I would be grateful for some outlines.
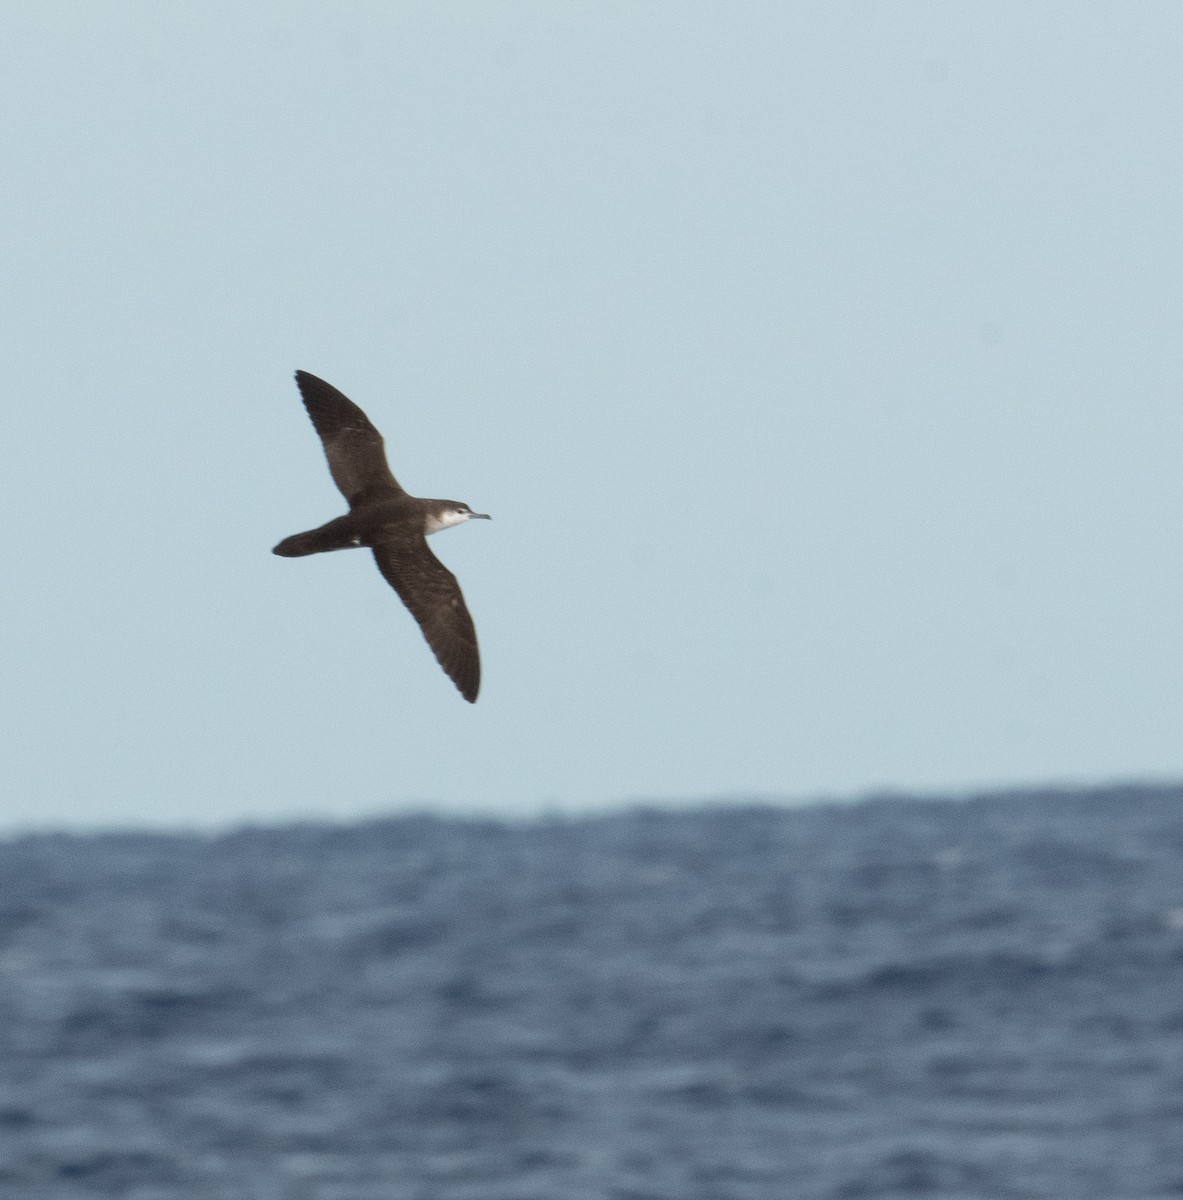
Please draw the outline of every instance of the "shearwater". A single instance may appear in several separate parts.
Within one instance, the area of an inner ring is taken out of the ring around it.
[[[412,497],[398,484],[388,466],[382,437],[363,411],[333,386],[302,370],[294,374],[306,409],[321,440],[333,479],[349,505],[349,512],[317,528],[285,538],[272,551],[279,556],[292,557],[363,546],[371,548],[379,570],[415,618],[441,666],[467,701],[476,702],[480,683],[480,663],[475,628],[455,576],[431,553],[426,536],[471,519],[491,519],[459,501]]]

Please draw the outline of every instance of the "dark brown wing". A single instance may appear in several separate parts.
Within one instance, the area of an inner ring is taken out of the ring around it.
[[[480,663],[475,629],[456,578],[433,554],[423,536],[391,538],[373,545],[374,557],[383,576],[398,594],[419,624],[439,663],[467,701],[475,703],[480,685]]]
[[[336,389],[321,379],[304,371],[297,371],[295,376],[305,406],[323,444],[331,474],[336,484],[351,506],[366,496],[404,492],[388,468],[382,436],[370,422],[363,411]]]

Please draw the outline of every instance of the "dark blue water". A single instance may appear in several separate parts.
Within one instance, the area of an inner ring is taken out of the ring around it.
[[[1004,796],[963,803],[892,800],[805,810],[714,808],[511,825],[409,817],[357,825],[254,830],[212,839],[184,836],[31,837],[0,845],[0,1196],[340,1200],[654,1200],[914,1197],[1103,1199],[1183,1197],[1183,788]]]

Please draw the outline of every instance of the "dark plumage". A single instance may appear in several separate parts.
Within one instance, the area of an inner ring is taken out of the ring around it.
[[[476,702],[480,684],[480,662],[474,626],[455,576],[434,556],[425,539],[431,533],[473,518],[489,519],[461,502],[418,498],[408,495],[393,476],[387,463],[382,436],[358,407],[330,384],[302,370],[295,375],[306,409],[323,444],[332,477],[349,504],[349,512],[313,530],[290,536],[273,548],[276,555],[293,557],[361,546],[371,547],[379,570],[416,619],[442,668],[469,702]]]

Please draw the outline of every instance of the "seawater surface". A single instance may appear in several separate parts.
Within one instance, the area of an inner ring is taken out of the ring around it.
[[[314,825],[197,835],[26,836],[0,845],[0,1197],[273,1200],[861,1200],[883,1197],[1120,1199],[1183,1197],[1183,788],[1128,787],[1086,792],[1016,793],[961,802],[891,799],[799,809],[732,805],[514,823],[407,816],[348,826]]]

